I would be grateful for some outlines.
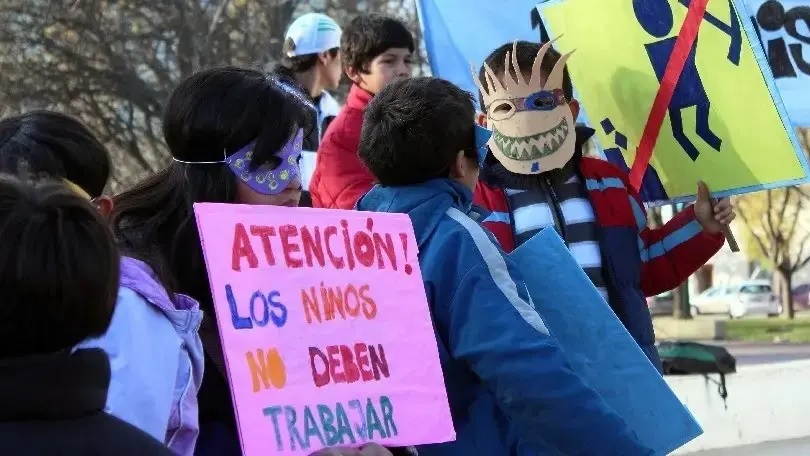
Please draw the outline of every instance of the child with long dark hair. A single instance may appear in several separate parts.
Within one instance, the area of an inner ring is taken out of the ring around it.
[[[141,259],[150,265],[166,288],[196,298],[207,315],[200,328],[205,354],[206,368],[198,398],[200,431],[195,454],[199,456],[220,456],[241,455],[221,345],[213,309],[213,302],[192,204],[199,202],[214,202],[287,206],[297,206],[301,195],[300,172],[298,166],[302,138],[311,127],[307,110],[299,93],[275,78],[254,70],[234,67],[223,67],[201,71],[186,78],[171,94],[164,114],[163,133],[173,159],[167,168],[146,179],[118,197],[112,219],[113,228],[123,252]]]

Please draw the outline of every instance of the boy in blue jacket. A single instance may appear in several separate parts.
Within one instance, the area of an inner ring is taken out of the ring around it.
[[[475,114],[471,95],[446,81],[435,78],[415,78],[392,83],[374,98],[365,112],[359,155],[379,183],[357,203],[358,210],[407,213],[412,220],[419,249],[419,261],[434,324],[457,437],[455,442],[419,447],[419,456],[498,455],[636,456],[652,454],[612,409],[570,369],[561,350],[534,309],[514,263],[497,247],[488,233],[466,215],[472,204],[472,192],[478,177],[480,159],[475,145],[473,121]]]

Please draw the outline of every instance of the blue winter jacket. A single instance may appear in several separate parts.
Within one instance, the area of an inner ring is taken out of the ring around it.
[[[357,210],[407,213],[412,220],[419,249],[419,262],[438,340],[440,356],[457,437],[456,442],[418,447],[420,456],[512,455],[517,456],[559,455],[574,456],[632,456],[653,454],[641,445],[622,419],[570,369],[560,348],[549,334],[542,320],[535,310],[513,262],[496,246],[490,234],[466,215],[471,206],[472,191],[450,179],[437,179],[416,186],[400,187],[376,186],[358,202]]]

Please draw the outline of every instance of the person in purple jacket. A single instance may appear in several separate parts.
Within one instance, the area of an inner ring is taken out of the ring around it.
[[[198,331],[202,315],[196,302],[188,297],[168,294],[145,263],[124,255],[120,261],[120,285],[111,325],[103,335],[81,342],[77,348],[102,348],[109,357],[112,374],[105,410],[144,431],[169,447],[175,455],[192,455],[198,432],[197,407],[197,391],[202,380],[203,366],[202,349]],[[112,198],[103,194],[109,178],[111,165],[107,150],[86,126],[74,118],[52,111],[35,111],[0,120],[0,172],[18,174],[24,166],[33,177],[49,177],[64,180],[77,191],[86,194],[103,216],[108,216],[113,206]]]

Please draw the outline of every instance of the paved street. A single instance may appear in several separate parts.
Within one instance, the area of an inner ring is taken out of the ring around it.
[[[694,453],[690,453],[683,456],[688,456],[692,455],[697,456],[793,456],[806,455],[810,454],[810,437],[807,438],[767,443],[762,444],[723,449],[702,451]]]
[[[737,359],[738,365],[746,365],[790,361],[804,359],[810,359],[810,344],[784,344],[762,343],[731,342],[729,341],[706,341],[707,344],[724,346]]]

